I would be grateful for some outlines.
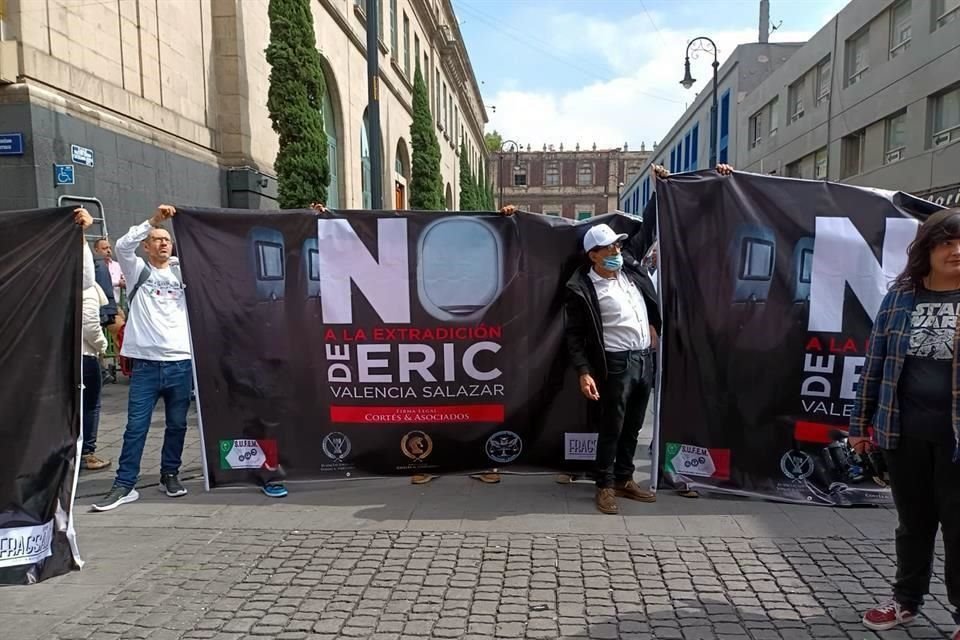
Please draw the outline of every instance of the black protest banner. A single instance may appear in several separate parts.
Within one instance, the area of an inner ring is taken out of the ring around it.
[[[890,502],[890,492],[875,481],[869,460],[851,454],[844,439],[873,319],[890,283],[906,264],[906,249],[916,233],[919,218],[933,206],[902,194],[828,183],[736,173],[730,177],[705,172],[672,177],[657,186],[660,239],[660,281],[665,326],[660,421],[662,470],[667,485],[682,485],[803,502],[841,505]]]
[[[563,347],[562,289],[581,259],[579,244],[588,225],[537,215],[502,216],[415,212],[248,212],[178,208],[175,229],[184,271],[208,469],[212,483],[240,482],[281,465],[292,478],[341,477],[360,474],[404,474],[503,468],[586,468],[592,465],[596,435],[586,421],[586,407]],[[639,229],[639,221],[622,215],[598,218],[627,233]]]
[[[80,374],[81,231],[74,223],[70,208],[40,210],[0,212],[0,299],[4,308],[0,314],[0,405],[4,417],[0,422],[0,441],[4,445],[5,463],[0,466],[0,584],[30,584],[80,567],[73,527],[73,508],[80,423]]]

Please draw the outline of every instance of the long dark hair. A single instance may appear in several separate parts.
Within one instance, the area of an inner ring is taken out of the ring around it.
[[[931,272],[930,255],[933,248],[940,243],[948,240],[960,238],[960,208],[953,208],[939,211],[927,218],[919,228],[916,237],[907,249],[908,257],[907,264],[904,270],[892,283],[891,288],[920,288],[923,284],[923,279]]]

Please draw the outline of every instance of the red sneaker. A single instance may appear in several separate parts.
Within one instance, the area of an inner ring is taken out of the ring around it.
[[[884,631],[892,629],[900,625],[907,624],[915,619],[917,612],[893,600],[888,603],[867,611],[863,618],[863,624],[868,628],[875,631]],[[956,637],[951,640],[960,640]]]

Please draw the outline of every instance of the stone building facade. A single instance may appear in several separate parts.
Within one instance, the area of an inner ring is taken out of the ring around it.
[[[522,210],[580,220],[617,209],[618,190],[640,172],[651,154],[644,147],[637,151],[630,151],[626,145],[621,149],[580,149],[568,150],[548,148],[537,151],[523,148],[518,152],[491,153],[489,171],[497,201],[518,206]]]
[[[184,205],[276,208],[276,181],[273,165],[278,145],[266,108],[270,71],[264,52],[269,40],[268,0],[125,0],[110,3],[85,0],[3,0],[0,35],[0,210],[52,206],[64,198],[96,198],[102,205],[112,236],[141,218],[160,201]],[[449,209],[459,204],[459,142],[465,140],[472,168],[484,161],[483,131],[487,117],[450,0],[381,0],[380,83],[384,209],[405,208],[409,198],[413,74],[418,63],[427,79],[442,157],[441,170]],[[343,210],[369,207],[370,161],[367,124],[366,19],[364,0],[312,0],[314,24],[326,82],[324,114],[332,172],[329,204]],[[56,165],[72,165],[75,183],[56,185]]]

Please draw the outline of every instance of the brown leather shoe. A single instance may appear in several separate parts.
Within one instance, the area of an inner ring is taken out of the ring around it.
[[[88,470],[100,470],[109,467],[112,462],[109,460],[103,459],[93,453],[88,454],[84,454],[81,459],[81,468]]]
[[[619,513],[619,508],[616,501],[614,488],[598,488],[596,492],[596,505],[599,511],[605,514],[615,515]]]
[[[614,486],[616,495],[621,497],[625,497],[634,500],[647,503],[652,503],[656,501],[656,495],[651,491],[642,489],[632,480],[628,480],[623,482],[616,482]]]

